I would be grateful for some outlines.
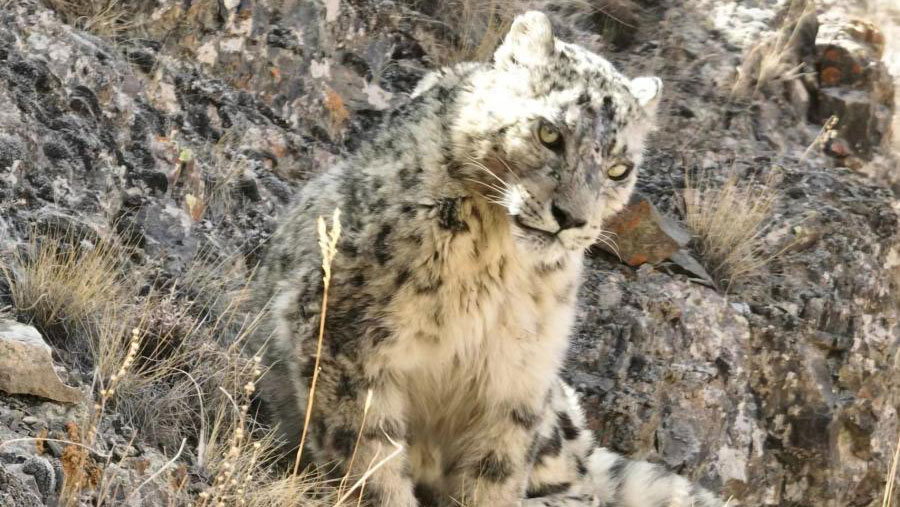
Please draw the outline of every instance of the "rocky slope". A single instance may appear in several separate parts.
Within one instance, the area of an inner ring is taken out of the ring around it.
[[[631,267],[599,249],[589,257],[582,308],[568,375],[584,396],[590,422],[601,442],[621,452],[661,462],[747,505],[879,506],[900,425],[900,234],[897,163],[891,152],[892,81],[878,60],[897,57],[880,53],[877,28],[846,46],[863,49],[830,61],[831,30],[844,30],[853,13],[836,1],[800,16],[782,2],[691,2],[642,2],[632,5],[632,19],[612,31],[577,2],[541,2],[569,35],[604,52],[629,74],[652,73],[663,77],[667,94],[639,187],[663,215],[682,220],[685,171],[702,170],[717,184],[733,173],[745,180],[774,174],[774,209],[765,234],[757,238],[763,257],[779,254],[741,284],[711,283],[679,259]],[[128,13],[138,26],[112,26],[116,35],[96,36],[35,0],[0,3],[0,251],[8,261],[33,232],[62,227],[117,237],[134,245],[130,265],[167,280],[182,279],[197,255],[236,253],[251,267],[278,216],[305,180],[356,145],[385,109],[402,102],[424,71],[456,58],[461,36],[441,9],[401,3],[327,0],[183,1],[159,0]],[[0,505],[52,503],[64,474],[64,449],[51,446],[40,455],[31,442],[0,446]],[[66,426],[85,408],[0,392],[0,440],[43,435],[66,437]],[[103,426],[103,438],[129,449],[112,460],[122,484],[140,484],[174,452],[139,441],[125,419]],[[165,504],[170,497],[163,484],[124,498],[132,505]],[[65,381],[89,391],[90,371],[70,362]],[[58,358],[67,363],[66,340],[48,335]],[[705,262],[695,240],[681,252]],[[823,125],[832,114],[842,118],[822,136]],[[830,67],[849,68],[833,82]],[[0,307],[10,302],[0,285]]]

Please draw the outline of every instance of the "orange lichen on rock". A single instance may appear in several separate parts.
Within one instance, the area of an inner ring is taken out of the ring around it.
[[[329,113],[331,130],[333,135],[340,131],[349,117],[349,112],[342,97],[336,92],[330,88],[325,89],[325,98],[324,102],[325,108]]]

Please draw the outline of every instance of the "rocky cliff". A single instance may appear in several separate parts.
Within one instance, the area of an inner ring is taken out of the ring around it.
[[[403,102],[422,74],[444,63],[487,55],[510,12],[536,6],[549,12],[566,36],[592,46],[630,74],[657,74],[667,85],[658,131],[651,142],[631,225],[617,231],[631,252],[597,249],[589,254],[580,315],[567,375],[582,395],[599,441],[618,451],[664,464],[746,505],[880,506],[900,427],[900,178],[892,130],[897,51],[889,36],[900,16],[886,4],[856,11],[840,2],[692,1],[580,2],[565,0],[516,4],[275,0],[117,2],[0,0],[0,249],[7,280],[0,284],[0,302],[8,319],[29,323],[35,313],[14,296],[30,246],[58,230],[75,231],[76,244],[102,237],[129,247],[121,267],[132,272],[137,298],[190,277],[197,258],[233,259],[247,277],[279,215],[306,179],[358,145],[386,109]],[[71,404],[47,401],[35,391],[0,392],[0,505],[37,505],[55,502],[74,463],[66,445],[73,423],[92,410],[97,378],[76,344],[81,328],[63,325],[40,327],[63,381],[82,390],[85,402]],[[92,461],[107,463],[123,491],[140,484],[140,494],[121,494],[110,504],[159,505],[192,499],[215,481],[203,472],[201,441],[174,439],[145,437],[139,424],[114,408],[100,427]],[[722,263],[710,246],[720,236],[693,219],[698,204],[720,221],[740,228],[745,207],[718,197],[730,185],[742,189],[737,196],[766,205],[741,247],[751,252],[743,264]],[[105,482],[85,480],[77,499],[89,502]],[[10,328],[0,327],[0,342],[17,340]],[[61,442],[17,440],[31,437],[56,438]]]

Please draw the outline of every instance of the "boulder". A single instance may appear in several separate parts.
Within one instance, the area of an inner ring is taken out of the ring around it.
[[[0,389],[10,394],[29,394],[61,402],[72,403],[79,401],[84,397],[79,390],[65,385],[60,379],[54,369],[50,347],[35,328],[9,320],[0,320]]]

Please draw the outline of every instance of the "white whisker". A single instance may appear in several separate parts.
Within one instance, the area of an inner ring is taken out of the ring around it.
[[[492,157],[496,160],[503,164],[507,171],[514,176],[519,183],[521,183],[521,179],[518,175],[506,161],[501,158],[497,157]]]
[[[607,230],[603,229],[600,229],[599,234],[607,236],[609,235],[616,236],[617,238],[618,234],[612,231]]]
[[[478,160],[472,157],[468,157],[468,163],[473,166],[484,171],[488,174],[493,177],[505,187],[508,188],[510,185],[504,180],[497,175],[492,171],[488,167]]]
[[[474,183],[479,184],[492,190],[500,194],[504,194],[507,190],[485,182],[472,178],[465,178],[466,181],[469,181]]]
[[[611,242],[608,238],[604,237],[599,237],[595,240],[609,247],[615,254],[622,261],[621,255],[617,246],[614,242]]]

